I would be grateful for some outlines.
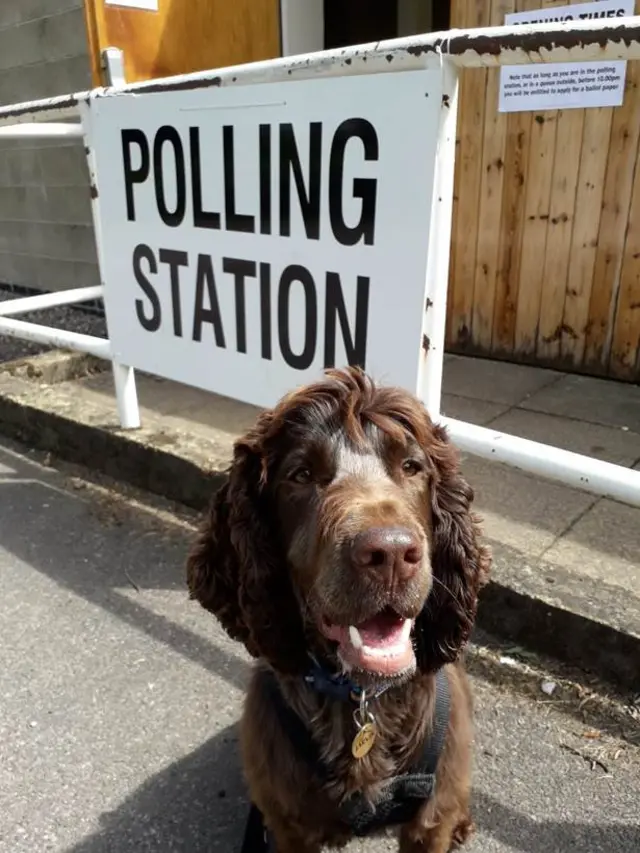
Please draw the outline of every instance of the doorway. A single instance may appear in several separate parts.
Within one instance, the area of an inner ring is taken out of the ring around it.
[[[344,47],[355,44],[373,42],[396,37],[398,33],[398,10],[399,0],[384,0],[376,3],[369,0],[323,0],[324,28],[324,49],[331,49]]]
[[[422,33],[449,29],[451,0],[281,0],[282,42],[282,54],[286,56],[348,46]]]

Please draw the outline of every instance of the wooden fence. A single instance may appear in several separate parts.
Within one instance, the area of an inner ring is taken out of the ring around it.
[[[630,380],[640,381],[640,172],[637,168],[640,133],[640,62],[628,62],[624,105],[618,108],[575,109],[504,114],[498,112],[499,70],[466,69],[462,71],[447,338],[449,349]],[[567,5],[569,0],[452,0],[452,27],[503,25],[506,13]]]

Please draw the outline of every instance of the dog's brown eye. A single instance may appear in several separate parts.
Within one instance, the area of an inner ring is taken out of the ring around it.
[[[290,476],[290,480],[299,484],[309,484],[312,480],[312,473],[309,467],[301,466],[293,471]]]
[[[419,473],[423,470],[422,465],[418,461],[411,459],[406,459],[402,465],[402,469],[405,474],[410,477],[414,476]]]

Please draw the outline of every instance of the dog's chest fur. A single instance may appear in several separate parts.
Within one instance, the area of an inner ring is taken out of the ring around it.
[[[383,695],[369,705],[368,709],[373,716],[376,734],[370,753],[359,759],[353,757],[352,744],[358,730],[354,718],[355,704],[336,701],[320,696],[310,689],[293,682],[283,685],[286,700],[305,723],[319,749],[322,762],[329,770],[333,781],[326,787],[330,797],[338,801],[358,791],[372,802],[376,801],[381,789],[389,779],[406,771],[415,759],[430,731],[433,712],[433,698],[428,676],[417,676],[411,682]]]

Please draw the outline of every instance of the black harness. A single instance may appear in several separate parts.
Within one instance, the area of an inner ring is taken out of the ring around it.
[[[389,780],[379,800],[373,805],[358,791],[339,805],[339,814],[348,829],[360,837],[388,826],[409,822],[415,816],[418,810],[433,794],[436,781],[436,769],[443,747],[449,720],[450,706],[450,693],[448,679],[443,669],[436,674],[436,695],[432,735],[425,741],[420,757],[408,771]],[[331,779],[330,770],[321,759],[319,750],[308,729],[295,711],[286,703],[274,674],[264,669],[262,688],[266,691],[297,754],[305,760],[316,777],[324,782]],[[273,838],[265,828],[262,813],[252,803],[245,831],[242,853],[276,853]],[[321,692],[337,699],[357,699],[357,690],[343,677],[328,676],[318,667],[305,679]]]

